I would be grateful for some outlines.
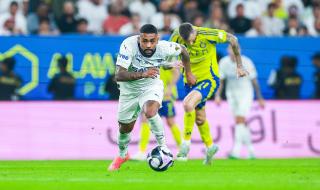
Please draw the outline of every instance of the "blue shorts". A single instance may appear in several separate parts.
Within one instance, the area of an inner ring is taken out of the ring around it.
[[[170,100],[168,101],[164,101],[162,102],[162,106],[159,110],[159,115],[162,117],[167,117],[165,118],[173,117],[177,114],[175,112],[174,101],[170,101]]]
[[[192,90],[196,90],[200,92],[202,96],[201,102],[196,106],[196,109],[201,109],[205,106],[207,99],[211,98],[214,93],[216,92],[219,87],[220,83],[220,81],[218,77],[214,76],[213,79],[209,79],[197,82],[197,84],[193,86],[189,86],[188,84],[185,84],[185,91],[186,95],[190,93]]]

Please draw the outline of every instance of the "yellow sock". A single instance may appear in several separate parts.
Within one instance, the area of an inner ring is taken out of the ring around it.
[[[206,147],[210,147],[213,143],[213,140],[211,135],[208,121],[206,119],[205,123],[204,123],[200,126],[198,126],[198,127],[200,134],[202,140],[206,146]]]
[[[188,140],[187,141],[191,140],[191,136],[195,121],[195,111],[191,111],[193,112],[185,112],[184,117],[184,140]]]
[[[175,141],[176,141],[176,143],[179,147],[181,144],[181,133],[179,128],[177,124],[175,124],[170,128]]]
[[[141,124],[140,135],[139,150],[140,152],[144,152],[148,149],[147,148],[149,142],[150,134],[150,128],[148,123],[146,122],[142,122]]]

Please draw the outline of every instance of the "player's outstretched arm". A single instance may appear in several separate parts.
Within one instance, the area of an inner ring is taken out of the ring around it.
[[[227,41],[229,41],[231,46],[236,59],[237,69],[237,73],[238,77],[243,77],[249,75],[249,73],[244,69],[241,58],[240,49],[240,48],[237,37],[229,33],[227,33]]]
[[[259,106],[263,108],[265,107],[264,99],[261,92],[259,84],[256,78],[255,78],[253,79],[252,80],[252,84],[255,90],[256,95],[259,103]]]
[[[144,78],[156,78],[159,73],[159,69],[157,68],[149,68],[147,71],[143,72],[129,72],[126,68],[119,66],[117,66],[115,76],[116,81],[120,82],[129,81],[138,80]]]
[[[184,67],[186,74],[187,83],[190,85],[195,85],[196,83],[196,79],[194,75],[192,74],[191,70],[190,61],[190,57],[185,47],[181,45],[181,59],[184,66]]]

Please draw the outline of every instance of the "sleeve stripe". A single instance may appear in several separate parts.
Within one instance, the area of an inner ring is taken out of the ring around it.
[[[199,34],[207,35],[211,35],[218,36],[218,32],[206,32],[198,31]]]

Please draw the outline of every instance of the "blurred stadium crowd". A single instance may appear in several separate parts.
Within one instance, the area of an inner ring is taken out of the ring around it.
[[[251,37],[260,36],[320,36],[320,0],[0,0],[0,36],[31,35],[63,35],[67,34],[88,35],[130,35],[138,33],[141,26],[146,23],[150,23],[156,26],[162,34],[169,34],[183,22],[190,22],[195,25],[199,26],[222,29],[235,34]],[[315,85],[315,90],[310,97],[320,99],[320,52],[315,52],[310,59],[315,69],[312,81],[303,80],[303,78],[297,69],[298,62],[297,55],[282,55],[279,68],[273,70],[268,78],[263,78],[274,91],[273,99],[301,99],[300,94],[302,83],[311,82]],[[47,85],[47,91],[53,95],[53,99],[60,100],[76,99],[75,95],[76,79],[67,69],[68,60],[63,56],[58,62],[59,72]],[[22,85],[24,80],[14,70],[17,60],[13,57],[9,57],[0,61],[0,100],[16,100],[21,99],[17,91]],[[113,76],[106,78],[104,90],[110,95],[108,99],[118,99],[119,93]]]
[[[284,35],[291,36],[319,36],[320,32],[320,0],[0,0],[0,35],[15,35],[28,34],[49,35],[70,34],[74,33],[79,34],[117,34],[128,35],[137,33],[140,26],[146,23],[152,23],[164,34],[170,34],[181,22],[190,22],[197,26],[201,26],[222,29],[241,35],[250,36],[280,36]]]

